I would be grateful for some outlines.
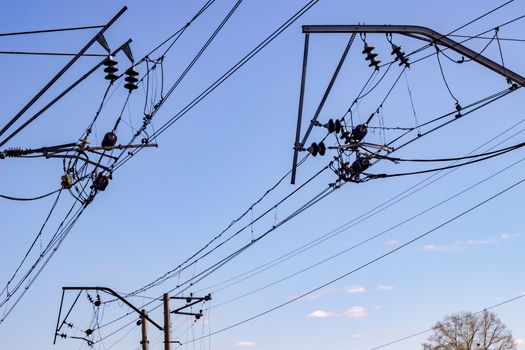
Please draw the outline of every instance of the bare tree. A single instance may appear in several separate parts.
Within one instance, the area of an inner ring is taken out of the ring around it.
[[[469,312],[465,312],[449,315],[442,321],[437,323],[432,327],[433,333],[423,345],[423,350],[517,350],[511,333],[499,318],[493,313],[486,310],[479,313],[473,314]]]

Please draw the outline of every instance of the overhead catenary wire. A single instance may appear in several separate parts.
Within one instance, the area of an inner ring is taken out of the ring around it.
[[[299,247],[264,264],[221,282],[203,288],[197,291],[197,293],[214,289],[217,292],[234,285],[241,281],[251,277],[280,263],[306,251],[332,238],[364,221],[369,219],[420,191],[459,169],[455,167],[437,178],[438,173],[433,174],[411,186],[378,205],[342,225]],[[525,120],[524,118],[482,144],[467,154],[470,154],[480,149],[501,136],[523,123]],[[522,129],[497,143],[493,148],[524,132],[525,129]],[[216,288],[227,283],[228,285],[219,289]]]
[[[55,251],[56,251],[63,240],[72,227],[76,220],[74,220],[71,225],[67,224],[64,230],[58,231],[61,235],[55,235],[48,246],[49,248],[54,243],[53,254],[50,255],[53,255]],[[21,298],[21,297],[16,301],[15,305],[4,314],[4,316],[0,322],[2,322],[12,310]],[[29,272],[30,274],[36,266],[41,260],[42,256],[37,260],[37,262],[31,268]],[[110,85],[104,94],[104,98],[102,99],[101,106],[104,104]],[[202,7],[200,11],[192,20],[192,21],[202,14],[203,10]],[[100,112],[101,108],[100,107],[94,120],[89,129],[93,126],[93,124],[96,120],[96,118]],[[213,0],[207,2],[208,5],[209,5],[215,1]],[[22,282],[27,278],[29,277],[29,274],[23,278]],[[59,229],[63,226],[64,222],[61,222],[63,223],[59,225]],[[49,260],[48,258],[43,265],[45,266]],[[30,282],[29,286],[34,280],[34,277]],[[41,269],[37,272],[37,276],[41,271]],[[208,6],[207,6],[203,8],[205,10]],[[82,187],[84,188],[87,186],[85,185]],[[67,215],[65,220],[66,220],[69,214]],[[44,255],[49,251],[46,251]],[[80,213],[84,210],[82,208],[82,210]],[[82,201],[84,200],[79,200]]]
[[[505,130],[490,140],[486,142],[471,152],[471,153],[482,147],[490,142],[494,139],[502,135],[510,130],[522,122],[523,122],[523,120]],[[399,194],[400,195],[395,196],[388,201],[382,204],[373,209],[374,210],[381,207],[382,205],[386,203],[391,202],[390,204],[391,205],[395,204],[395,202],[393,203],[390,201],[397,198],[402,195],[405,191]],[[130,324],[129,322],[129,324],[125,325],[108,335],[106,337],[112,336],[112,335],[117,333],[121,330],[123,329]],[[407,190],[407,191],[412,189],[418,185],[424,182],[426,180],[424,180],[420,182],[420,183],[413,186]],[[405,195],[405,197],[398,199],[396,202],[401,200],[407,197]],[[436,175],[434,174],[428,178],[426,179],[430,179]],[[517,133],[508,138],[509,139],[517,134]],[[453,170],[449,171],[449,173],[455,170],[454,168]],[[369,217],[364,217],[363,220],[368,218]],[[436,178],[433,182],[437,181],[437,179]],[[362,216],[357,218],[357,219],[362,218]],[[448,173],[442,176],[442,177],[447,175]],[[501,143],[505,141],[505,140],[501,142]],[[519,131],[522,132],[523,130]],[[428,183],[427,185],[424,186],[428,186]]]
[[[193,108],[201,101],[237,71],[249,61],[264,48],[314,6],[320,0],[311,0],[287,20],[253,49],[215,81],[165,123],[149,138],[152,139],[157,137]],[[127,155],[115,164],[113,171],[115,171],[119,168],[141,149],[139,148],[138,150]]]
[[[55,32],[74,31],[90,29],[99,29],[104,27],[104,25],[97,25],[93,26],[71,27],[52,29],[46,29],[40,30],[26,31],[16,32],[4,33],[0,33],[0,37],[5,36],[31,35],[34,34],[50,33]]]
[[[41,195],[33,197],[19,197],[6,195],[0,194],[0,198],[3,198],[8,200],[17,201],[32,201],[42,199],[52,195],[61,191],[62,189],[63,188],[59,188],[48,193]]]
[[[222,261],[211,267],[213,268],[212,272],[216,270],[216,266],[220,267],[221,266],[232,259],[243,251],[244,250],[238,250],[238,251],[226,258]],[[399,147],[398,146],[397,150],[410,143],[411,141],[410,141]],[[496,100],[490,100],[485,103],[491,103],[495,101]],[[125,315],[115,319],[117,320],[122,319],[120,318],[127,316]],[[152,302],[145,304],[145,306],[149,306]],[[412,141],[418,139],[419,139],[419,136],[413,139],[412,140]],[[513,91],[515,91],[515,89],[511,90],[509,90],[509,93]],[[443,125],[447,125],[451,122],[447,122]],[[171,292],[176,289],[179,287],[177,287],[170,291]],[[117,332],[112,332],[111,335],[115,334]],[[190,280],[189,280],[185,282],[187,283],[192,281]],[[459,120],[456,118],[451,121]],[[432,132],[438,129],[434,128]],[[190,286],[194,286],[193,282]],[[122,329],[126,327],[124,326],[123,325]],[[431,132],[429,132],[425,134],[429,134]],[[210,274],[206,274],[206,276],[208,275]],[[482,100],[486,100],[486,97],[485,99]],[[207,269],[210,270],[210,268]]]
[[[410,335],[394,340],[372,348],[369,350],[376,350],[387,347],[394,344],[401,342],[432,331],[432,328],[425,330],[410,334]],[[518,300],[525,297],[525,293],[520,294],[520,295],[510,298],[498,303],[484,308],[474,313],[474,315],[482,313],[482,312],[494,309],[504,305]]]
[[[495,101],[493,101],[488,102],[491,103]]]
[[[525,160],[525,158],[522,158],[517,161],[490,175],[445,199],[403,220],[398,223],[391,226],[386,229],[363,240],[316,262],[291,274],[289,274],[265,285],[232,298],[215,305],[217,307],[228,304],[255,293],[290,279],[321,265],[334,259],[384,235],[389,232],[410,222],[454,199],[486,182],[517,165]],[[216,293],[221,290],[232,285],[231,283],[229,285],[213,292]],[[350,227],[337,231],[337,235]]]
[[[245,319],[211,333],[209,337],[226,331],[252,321],[280,309],[309,295],[337,282],[369,266],[374,264],[429,235],[443,227],[459,219],[473,211],[483,206],[525,182],[525,178],[523,178],[498,192],[445,221],[429,230],[422,233],[397,247],[392,249],[357,267],[328,281],[289,300]],[[200,340],[198,337],[196,340]]]

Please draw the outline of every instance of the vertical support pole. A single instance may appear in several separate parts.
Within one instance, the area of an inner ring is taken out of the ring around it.
[[[60,304],[59,312],[58,316],[57,321],[54,338],[53,343],[54,346],[56,344],[56,340],[58,333],[60,324],[60,320],[62,311],[63,304],[65,291],[63,289]]]
[[[169,297],[168,293],[164,293],[163,295],[164,311],[164,349],[167,350],[171,350],[170,328],[170,314]]]
[[[147,322],[146,317],[147,313],[145,309],[144,309],[142,310],[141,311],[141,320],[142,338],[141,342],[142,348],[142,350],[148,350],[147,328]]]
[[[299,143],[300,139],[301,125],[302,121],[303,105],[305,85],[306,74],[307,66],[308,50],[309,42],[309,33],[305,33],[305,38],[303,60],[302,74],[301,81],[299,101],[298,114],[297,121],[296,134],[294,146],[294,152],[292,169],[291,174],[291,184],[295,184],[296,172],[298,157],[298,153],[300,149],[304,146]]]

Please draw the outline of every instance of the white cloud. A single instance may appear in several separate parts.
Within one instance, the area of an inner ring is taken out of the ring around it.
[[[355,286],[352,286],[345,288],[345,292],[349,294],[351,294],[364,293],[366,290],[366,288],[362,286],[357,285],[353,285]]]
[[[308,299],[312,300],[316,300],[329,295],[338,291],[334,288],[325,288],[327,289],[323,289],[309,295],[308,298]]]
[[[467,240],[464,242],[463,243],[467,245],[479,245],[494,244],[498,242],[495,240],[491,240],[487,239],[485,240]],[[458,242],[458,244],[462,244],[462,242]]]
[[[422,251],[433,252],[442,252],[462,250],[466,250],[474,246],[489,245],[497,244],[501,241],[510,239],[517,236],[517,234],[502,234],[498,236],[485,239],[472,239],[461,241],[457,241],[451,244],[446,245],[442,245],[428,244],[421,247]]]
[[[245,340],[235,343],[236,348],[237,347],[245,347],[243,348],[250,347],[255,347],[256,345],[256,343],[252,341],[243,341]]]
[[[389,240],[385,242],[386,244],[387,245],[394,246],[399,244],[399,241],[395,240]]]
[[[516,345],[525,345],[525,339],[516,339],[515,342]]]
[[[352,334],[351,337],[355,339],[365,338],[364,337],[364,335],[362,334]]]
[[[349,317],[356,318],[362,318],[368,315],[367,309],[361,306],[355,306],[350,308],[345,311],[345,315]]]
[[[334,314],[333,313],[322,310],[316,310],[305,316],[308,318],[326,318],[334,316]]]
[[[455,250],[459,249],[459,247],[450,245],[448,246],[443,245],[439,245],[427,244],[428,245],[424,245],[421,249],[424,251],[433,252],[441,252]]]
[[[395,286],[391,285],[387,285],[381,284],[376,286],[377,289],[383,291],[390,291],[395,289]]]

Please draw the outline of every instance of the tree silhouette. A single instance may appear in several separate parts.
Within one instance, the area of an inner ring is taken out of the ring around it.
[[[467,312],[462,312],[445,317],[443,321],[438,322],[432,327],[433,333],[423,345],[423,350],[515,350],[516,348],[511,332],[494,313],[485,310],[482,312],[474,314]]]

